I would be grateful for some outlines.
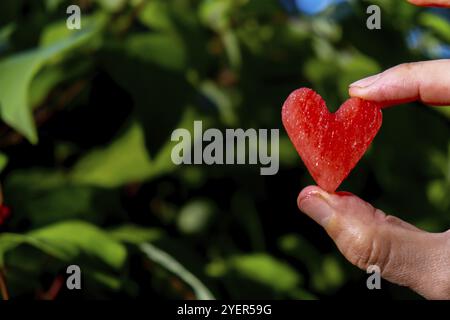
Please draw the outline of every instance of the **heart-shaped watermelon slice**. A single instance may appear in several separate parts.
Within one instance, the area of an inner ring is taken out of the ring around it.
[[[348,175],[363,155],[376,135],[381,126],[382,120],[381,106],[376,103],[356,98],[351,98],[344,102],[335,113],[330,113],[320,95],[308,88],[300,88],[291,93],[285,102],[282,109],[282,120],[289,137],[313,178],[320,187],[329,192],[334,192]]]

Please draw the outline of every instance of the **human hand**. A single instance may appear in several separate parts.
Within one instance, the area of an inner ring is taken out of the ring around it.
[[[450,0],[408,0],[408,2],[409,2],[416,5],[423,6],[443,7],[450,7]]]
[[[361,269],[366,270],[372,265],[379,267],[381,275],[384,279],[396,284],[408,287],[428,299],[450,299],[450,230],[443,233],[431,233],[423,231],[408,223],[398,218],[388,215],[352,194],[344,192],[330,194],[315,186],[309,186],[302,190],[297,201],[300,209],[323,227],[346,259]]]
[[[431,233],[423,231],[395,217],[386,214],[350,193],[329,194],[318,187],[312,186],[303,189],[298,198],[298,205],[301,210],[321,225],[335,242],[338,248],[349,261],[365,271],[371,264],[379,267],[383,278],[397,284],[408,287],[429,299],[450,299],[450,230],[443,233]],[[404,64],[397,66],[377,75],[359,81],[351,85],[349,91],[351,96],[379,102],[385,106],[416,100],[435,105],[450,105],[450,60],[438,60],[432,61]],[[414,1],[421,4],[425,1]]]
[[[385,106],[389,106],[401,103],[409,102],[418,100],[426,104],[435,105],[450,105],[450,59],[428,61],[402,64],[387,70],[383,72],[358,81],[351,84],[349,90],[350,96],[378,102]]]

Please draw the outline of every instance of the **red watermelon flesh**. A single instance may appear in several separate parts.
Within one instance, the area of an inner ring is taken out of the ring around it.
[[[382,122],[381,106],[376,103],[356,98],[350,98],[334,113],[329,112],[323,99],[313,90],[306,88],[300,88],[291,93],[285,102],[282,109],[282,120],[289,137],[313,178],[320,187],[329,192],[335,191],[361,158],[378,132]]]

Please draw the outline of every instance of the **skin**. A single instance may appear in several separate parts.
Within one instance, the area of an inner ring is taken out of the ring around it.
[[[450,7],[450,1],[448,0],[431,0],[433,1],[427,0],[408,0],[409,3],[414,4],[420,6],[439,7]]]
[[[388,215],[352,194],[344,192],[330,194],[316,186],[308,186],[300,192],[297,202],[298,208],[322,226],[335,243],[340,251],[351,263],[364,270],[370,265],[376,265],[380,268],[382,277],[390,282],[408,287],[428,299],[450,299],[450,229],[442,233],[430,233],[419,229],[412,225],[393,216]],[[403,64],[387,70],[379,74],[358,81],[350,85],[349,92],[350,96],[379,102],[386,106],[391,106],[401,103],[413,101],[421,101],[426,104],[437,105],[450,105],[450,60],[431,61]],[[417,0],[408,1],[414,5],[450,7],[450,1],[438,0],[433,1]]]

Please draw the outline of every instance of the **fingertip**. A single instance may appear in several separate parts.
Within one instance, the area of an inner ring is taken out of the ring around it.
[[[372,85],[378,81],[382,75],[382,73],[378,73],[378,74],[373,75],[359,80],[350,84],[349,87],[360,88],[364,88],[368,87]]]
[[[334,212],[328,201],[329,201],[330,196],[327,192],[316,186],[308,186],[301,191],[298,197],[297,202],[299,209],[311,218],[316,222],[323,227],[326,227],[330,218]]]
[[[359,98],[364,100],[378,102],[378,103],[382,103],[383,102],[382,95],[382,87],[377,83],[371,85],[366,87],[350,86],[348,90],[349,96],[353,98]]]
[[[446,0],[407,0],[408,3],[418,6],[439,7],[450,7],[450,3]]]
[[[299,194],[297,200],[298,207],[300,208],[300,206],[303,201],[315,196],[324,199],[324,200],[329,198],[330,196],[328,193],[319,187],[314,185],[312,185],[305,187]]]
[[[352,97],[366,99],[364,94],[367,90],[363,89],[365,88],[354,86],[349,86],[348,92],[350,97]]]

